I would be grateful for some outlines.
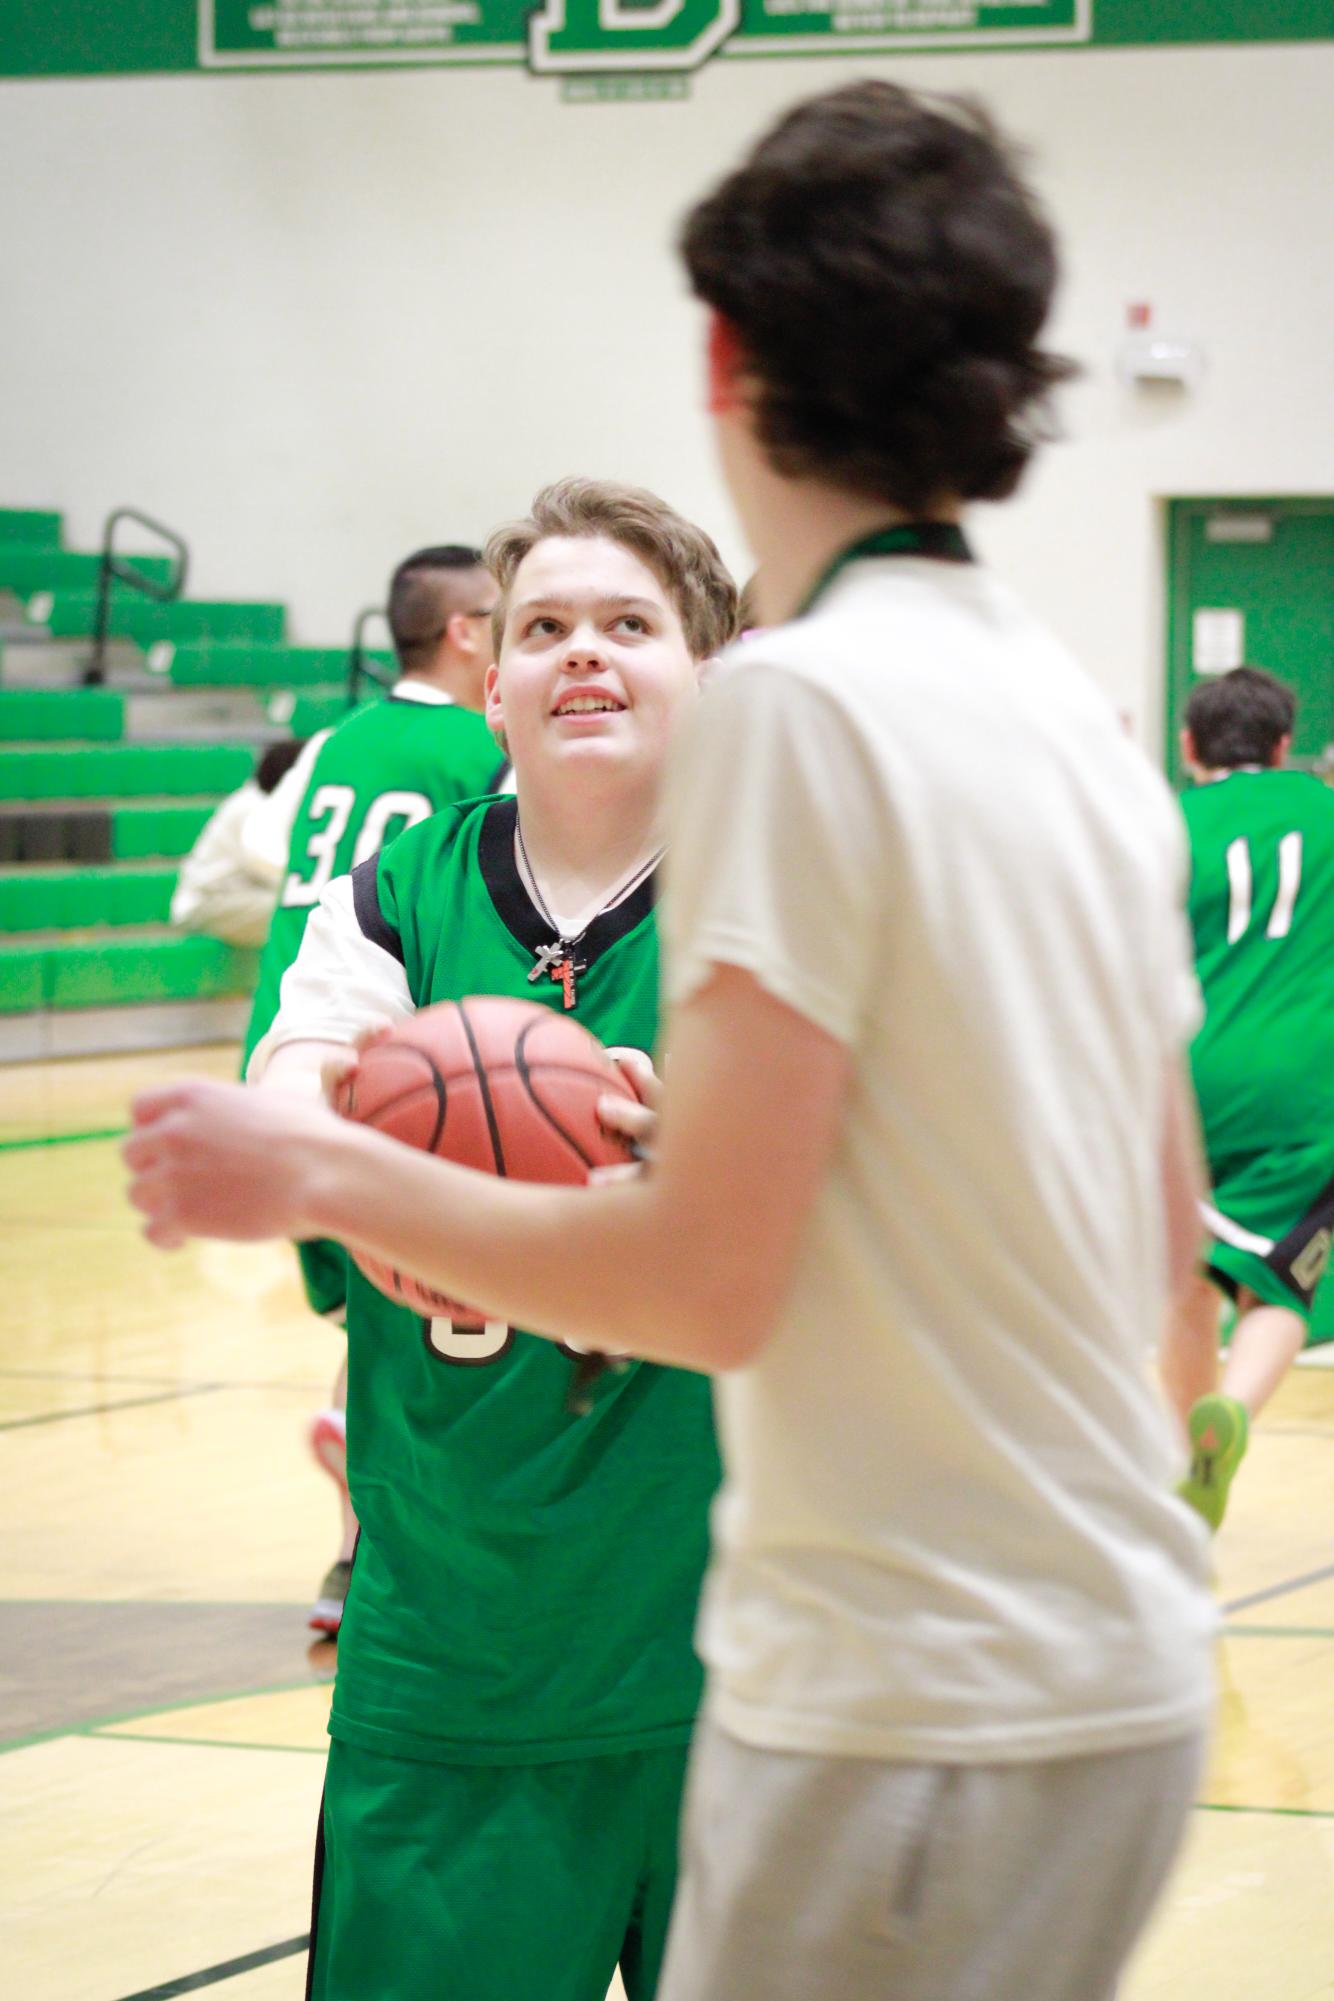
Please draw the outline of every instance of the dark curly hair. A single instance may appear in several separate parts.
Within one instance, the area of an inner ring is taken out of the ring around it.
[[[1264,670],[1243,665],[1215,679],[1200,682],[1190,693],[1183,720],[1193,739],[1197,762],[1207,770],[1233,769],[1245,765],[1269,766],[1283,739],[1293,733],[1298,703],[1291,688]]]
[[[1052,432],[1047,395],[1074,367],[1036,345],[1058,275],[1054,236],[1007,145],[983,109],[965,100],[924,98],[885,82],[867,81],[834,90],[794,108],[761,140],[747,160],[687,216],[680,243],[694,292],[735,329],[756,382],[757,434],[775,468],[787,476],[814,476],[916,513],[943,497],[999,500],[1013,491],[1036,444]]]

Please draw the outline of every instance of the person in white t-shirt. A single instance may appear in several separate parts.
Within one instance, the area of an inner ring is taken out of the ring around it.
[[[693,1757],[682,1879],[660,2001],[1105,2001],[1163,1882],[1194,1794],[1212,1701],[1205,1530],[1171,1491],[1182,1457],[1146,1366],[1171,1283],[1186,1279],[1196,1246],[1197,1144],[1180,1052],[1198,1010],[1181,912],[1184,848],[1173,801],[1077,665],[972,555],[957,523],[964,504],[1014,490],[1064,367],[1037,345],[1057,273],[1053,236],[998,134],[978,109],[865,81],[797,106],[686,223],[684,260],[709,317],[709,402],[725,477],[759,567],[759,633],[734,650],[679,743],[667,815],[669,1068],[653,1170],[629,1184],[569,1192],[488,1180],[272,1095],[190,1083],[146,1095],[125,1151],[150,1240],[328,1232],[550,1336],[715,1372],[726,1471],[700,1628],[709,1694]]]
[[[269,745],[259,758],[253,775],[224,799],[205,824],[189,853],[182,859],[170,906],[170,922],[184,931],[211,936],[231,944],[254,947],[264,944],[276,904],[280,876],[256,853],[253,829],[261,819],[266,826],[281,824],[281,817],[274,815],[274,794],[303,754],[304,739],[291,738]],[[289,836],[296,801],[285,828]]]

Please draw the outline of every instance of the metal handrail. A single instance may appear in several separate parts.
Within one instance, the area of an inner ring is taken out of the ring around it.
[[[365,628],[369,621],[376,618],[384,619],[388,616],[383,606],[371,606],[358,613],[354,625],[348,665],[348,707],[353,709],[361,698],[361,683],[368,679],[384,691],[394,686],[395,674],[382,669],[370,659],[364,638]]]
[[[162,603],[179,597],[188,572],[189,552],[186,542],[172,530],[135,508],[122,507],[112,510],[105,523],[98,579],[98,597],[92,651],[83,677],[84,685],[101,685],[105,677],[105,657],[109,633],[110,596],[113,578]],[[170,546],[176,557],[176,566],[166,583],[160,583],[149,574],[135,568],[130,559],[115,552],[114,541],[117,525],[127,519],[157,535]]]

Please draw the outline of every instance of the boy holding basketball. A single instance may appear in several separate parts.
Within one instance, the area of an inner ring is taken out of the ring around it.
[[[430,2001],[447,1992],[475,2001],[602,2001],[618,1961],[632,2001],[652,1996],[674,1884],[678,1795],[701,1676],[690,1641],[718,1467],[705,1379],[641,1364],[596,1377],[578,1356],[495,1320],[409,1313],[352,1268],[348,1286],[348,1470],[362,1532],[342,1623],[324,1809],[310,1992],[322,2001]],[[656,1044],[658,965],[654,916],[659,776],[673,726],[695,698],[699,667],[732,636],[736,593],[709,539],[648,494],[570,480],[538,496],[532,518],[493,538],[486,561],[502,592],[496,618],[499,659],[486,676],[487,715],[513,761],[517,795],[440,811],[327,886],[283,984],[281,1006],[251,1065],[267,1087],[291,1086],[378,1023],[479,992],[540,1000],[615,1045],[647,1055]]]
[[[1104,2001],[1164,1879],[1193,1796],[1212,1696],[1205,1529],[1172,1493],[1177,1454],[1146,1365],[1168,1290],[1194,1258],[1198,1182],[1180,1052],[1193,1020],[1178,889],[1185,856],[1172,800],[1073,661],[974,559],[958,523],[964,504],[1015,490],[1062,366],[1038,344],[1056,276],[1053,237],[1007,146],[977,108],[863,81],[796,107],[688,220],[683,245],[694,290],[709,308],[709,405],[726,480],[759,567],[762,623],[699,704],[669,784],[671,1061],[653,1172],[629,1185],[569,1193],[473,1175],[301,1106],[272,1117],[222,1086],[188,1085],[147,1099],[128,1151],[151,1238],[169,1246],[193,1230],[245,1238],[312,1216],[436,1284],[559,1334],[716,1372],[726,1471],[701,1630],[711,1682],[692,1765],[683,1880],[663,1984],[664,2001]]]

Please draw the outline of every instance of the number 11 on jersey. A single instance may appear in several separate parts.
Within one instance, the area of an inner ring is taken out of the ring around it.
[[[1302,875],[1302,834],[1295,831],[1282,836],[1278,845],[1278,890],[1265,930],[1266,938],[1282,939],[1290,932]],[[1247,930],[1252,916],[1253,876],[1250,848],[1247,838],[1239,837],[1230,843],[1225,853],[1229,888],[1228,944],[1235,944]]]

